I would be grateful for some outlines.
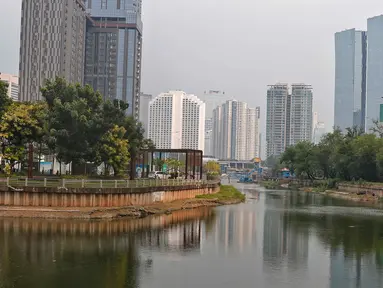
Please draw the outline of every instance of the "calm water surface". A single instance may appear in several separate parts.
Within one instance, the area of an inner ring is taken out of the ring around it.
[[[328,287],[337,288],[364,287],[368,288],[383,287],[383,210],[327,198],[319,195],[285,191],[266,191],[253,186],[239,186],[249,197],[245,204],[208,209],[176,212],[172,215],[134,220],[121,220],[105,222],[0,219],[0,287],[45,287],[178,288],[223,288],[284,287],[301,288]]]

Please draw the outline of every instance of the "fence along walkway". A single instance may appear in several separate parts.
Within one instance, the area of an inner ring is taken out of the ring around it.
[[[43,187],[52,188],[129,188],[152,187],[160,187],[183,186],[185,187],[190,186],[216,184],[220,183],[218,181],[175,179],[148,179],[126,180],[113,180],[91,179],[66,179],[52,178],[32,179],[24,178],[26,179],[18,178],[0,178],[0,186],[6,186],[15,188],[26,187],[34,187],[39,188]]]

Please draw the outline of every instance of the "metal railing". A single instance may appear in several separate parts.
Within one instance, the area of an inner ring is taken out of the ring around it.
[[[220,182],[216,180],[171,179],[148,179],[126,180],[114,180],[92,179],[70,179],[48,178],[37,179],[19,178],[0,178],[0,186],[6,186],[15,188],[26,187],[34,187],[39,188],[43,187],[50,188],[130,188],[153,187],[164,187],[185,186],[208,185],[218,184]]]

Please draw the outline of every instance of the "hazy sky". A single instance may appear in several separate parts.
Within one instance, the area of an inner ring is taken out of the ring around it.
[[[318,111],[327,128],[331,129],[333,122],[334,68],[334,33],[349,28],[366,29],[368,17],[383,14],[383,1],[379,0],[143,0],[144,36],[142,91],[156,95],[171,89],[182,89],[189,93],[199,94],[208,89],[223,90],[239,100],[246,101],[252,106],[261,106],[263,126],[264,127],[267,85],[279,82],[312,84],[314,89],[314,111]],[[0,72],[18,73],[19,37],[20,15],[21,0],[1,0],[0,17]]]

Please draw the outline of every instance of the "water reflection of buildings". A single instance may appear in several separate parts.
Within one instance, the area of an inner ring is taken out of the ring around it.
[[[290,214],[283,207],[300,205],[302,199],[296,197],[296,196],[292,194],[287,197],[282,197],[279,195],[270,195],[266,197],[266,203],[271,207],[276,207],[265,211],[264,219],[263,240],[263,254],[264,264],[272,268],[280,268],[287,261],[289,269],[298,269],[307,266],[309,250],[309,233],[308,229],[298,229],[291,224]]]
[[[215,240],[213,241],[215,250],[218,251],[227,253],[233,249],[238,249],[239,252],[243,252],[246,247],[253,245],[256,240],[256,212],[251,210],[235,210],[236,208],[231,207],[228,209],[218,210],[216,220],[211,231],[207,231],[207,237],[211,237]]]
[[[382,270],[376,269],[380,266],[378,262],[380,259],[378,254],[374,255],[371,254],[365,255],[358,253],[351,255],[346,255],[343,249],[337,249],[335,248],[331,250],[330,267],[330,288],[347,287],[354,287],[358,288],[371,287],[383,287],[383,279]]]

